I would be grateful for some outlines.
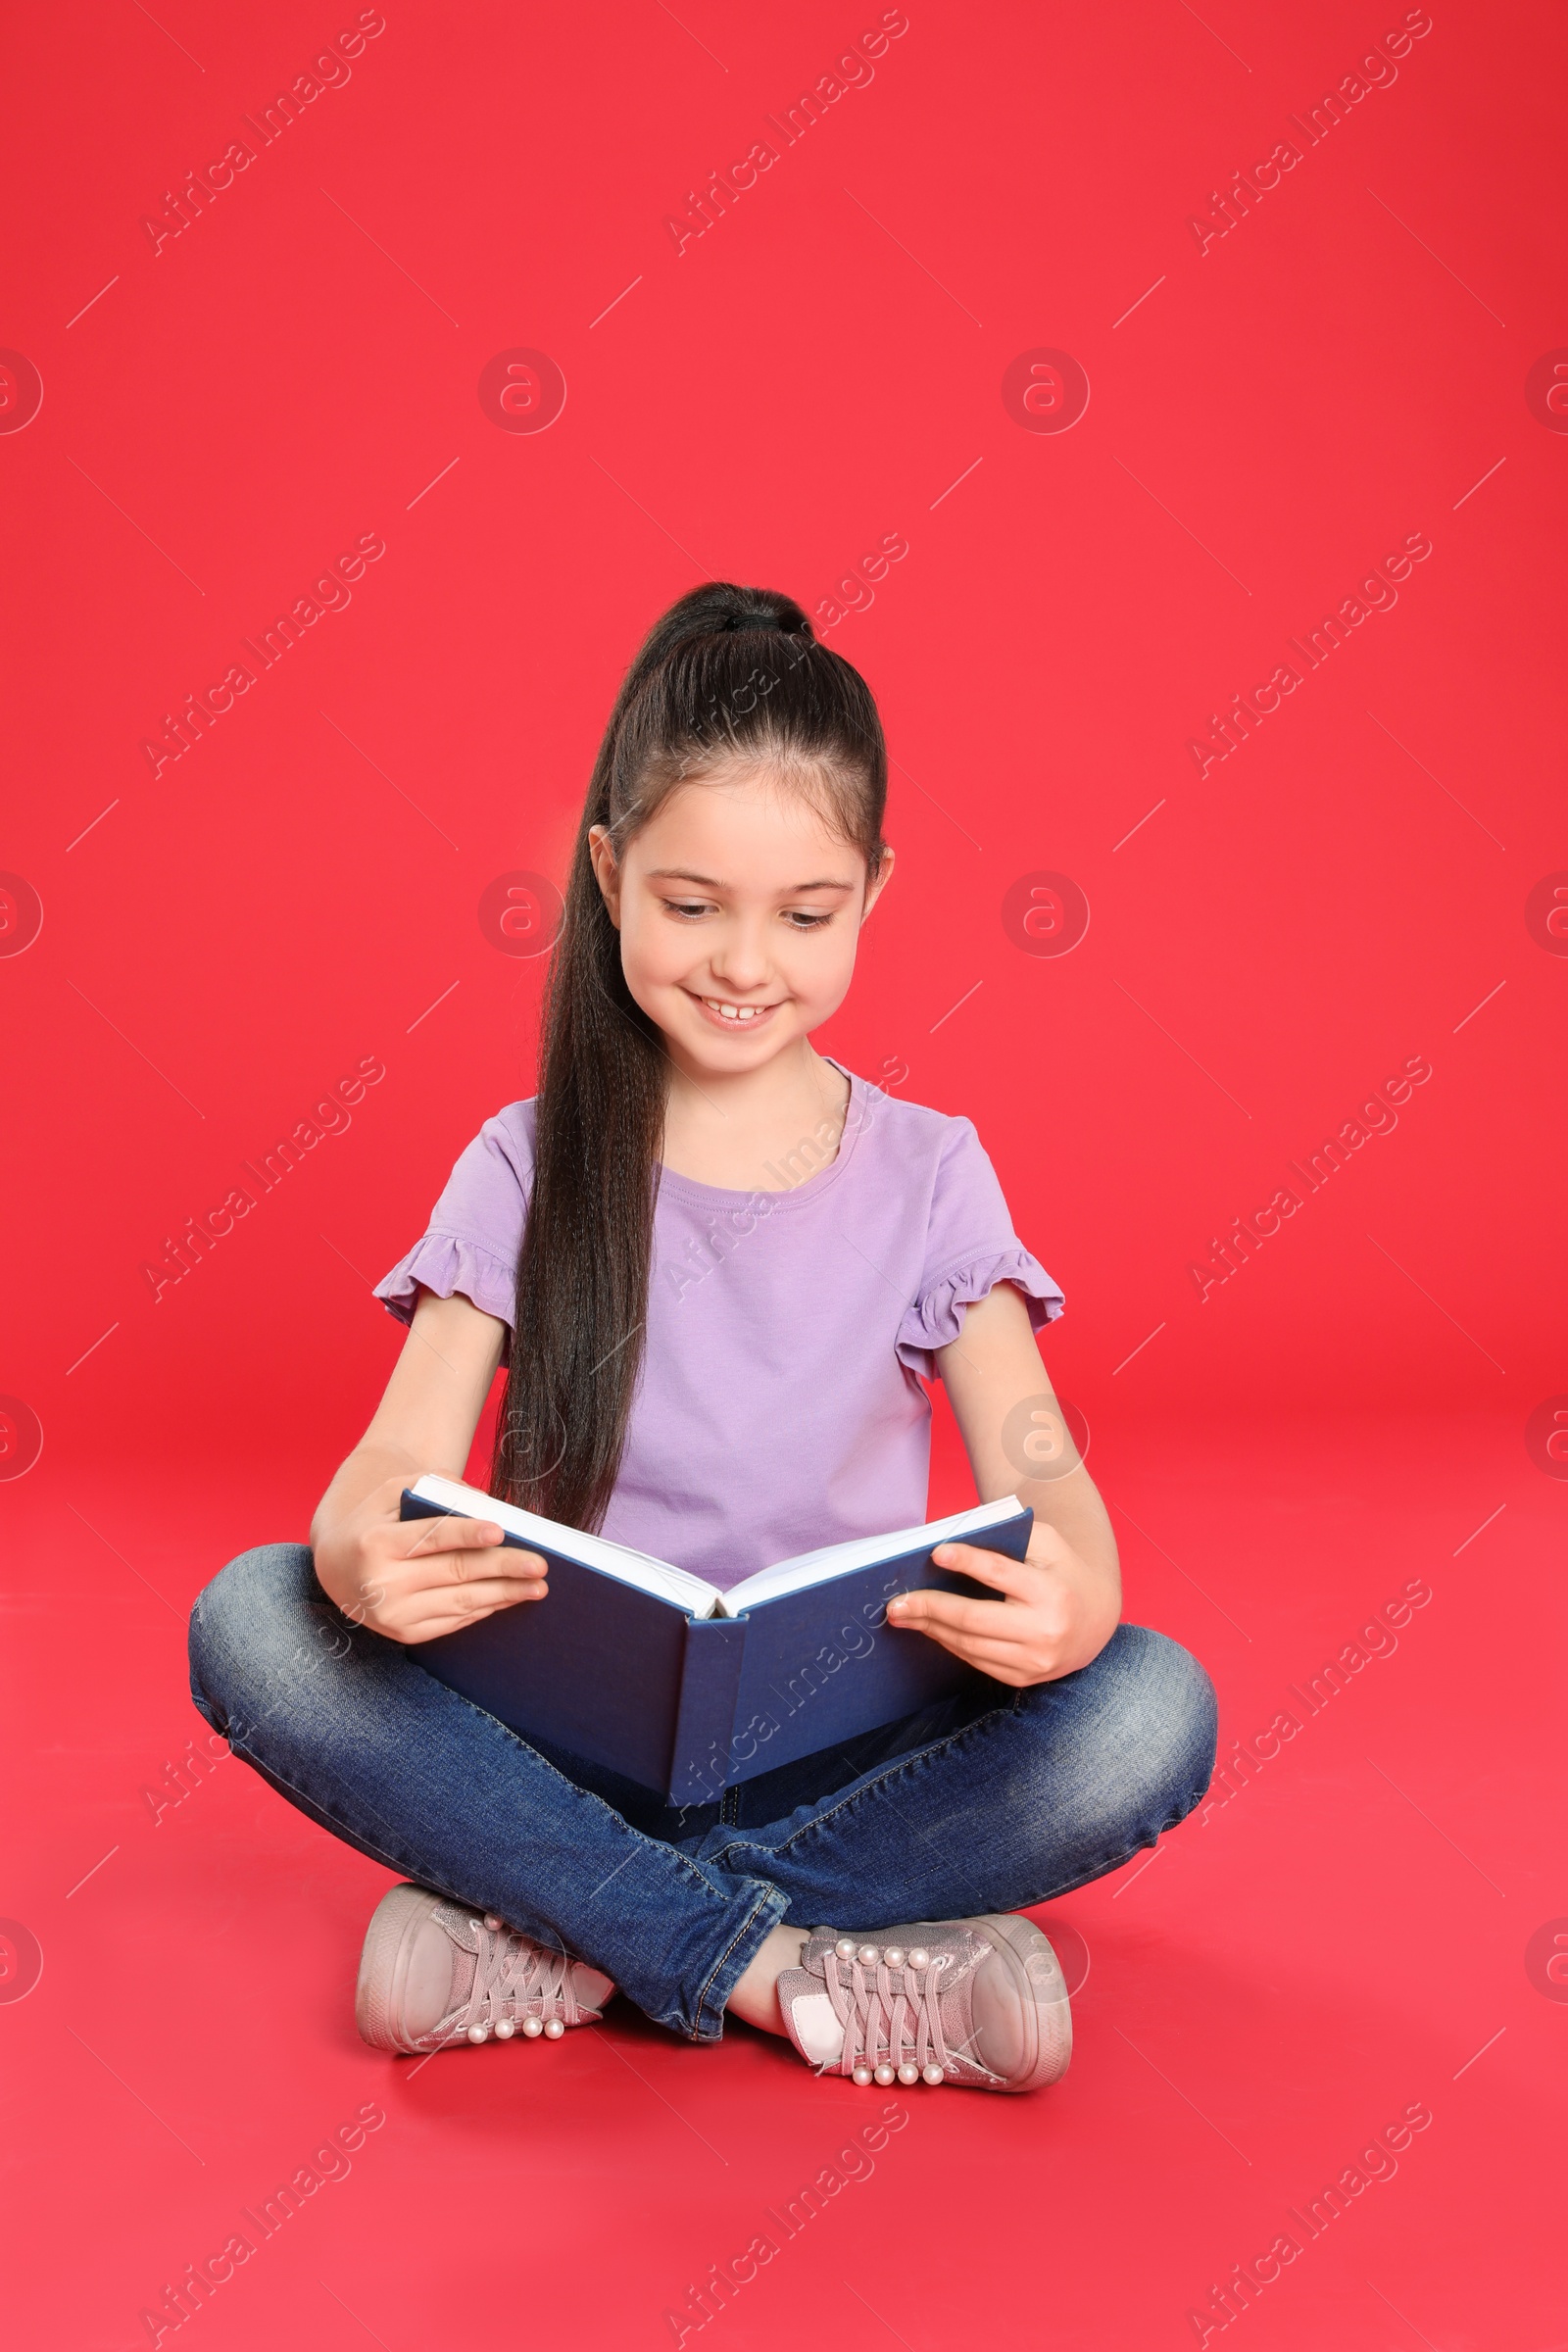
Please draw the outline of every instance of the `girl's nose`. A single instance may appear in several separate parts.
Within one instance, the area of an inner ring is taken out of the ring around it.
[[[728,929],[710,956],[710,966],[714,978],[738,996],[755,992],[764,985],[768,976],[769,964],[760,928],[750,924],[738,923]]]

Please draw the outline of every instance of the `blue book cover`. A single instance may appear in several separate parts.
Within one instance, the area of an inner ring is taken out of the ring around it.
[[[458,1512],[501,1525],[506,1544],[540,1552],[550,1567],[548,1598],[504,1609],[412,1652],[433,1675],[514,1729],[660,1791],[677,1805],[716,1804],[724,1788],[891,1722],[988,1678],[920,1633],[888,1626],[886,1603],[899,1592],[928,1587],[997,1602],[994,1591],[931,1561],[932,1550],[957,1540],[1023,1559],[1034,1514],[1011,1496],[897,1534],[837,1544],[768,1568],[724,1592],[674,1565],[511,1506],[453,1481],[429,1476],[402,1494],[403,1519]]]

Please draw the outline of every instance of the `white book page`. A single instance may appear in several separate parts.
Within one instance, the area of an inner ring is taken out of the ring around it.
[[[721,1594],[719,1613],[734,1617],[751,1607],[917,1549],[926,1550],[948,1541],[957,1541],[1015,1517],[1024,1507],[1013,1494],[922,1526],[823,1547],[771,1565]]]
[[[492,1521],[531,1545],[544,1547],[669,1602],[698,1619],[714,1615],[720,1596],[715,1587],[676,1566],[618,1544],[564,1525],[498,1499],[468,1486],[437,1476],[421,1477],[411,1490],[415,1494],[464,1515]]]

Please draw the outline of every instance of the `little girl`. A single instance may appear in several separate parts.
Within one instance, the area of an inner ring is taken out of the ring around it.
[[[200,1596],[191,1622],[192,1692],[203,1715],[282,1795],[334,1834],[403,1876],[371,1916],[358,1978],[357,2024],[368,2043],[410,2053],[593,2024],[616,1989],[688,2040],[717,2041],[729,2014],[787,2040],[819,2073],[1023,2092],[1057,2079],[1071,2048],[1066,1988],[1046,1936],[1018,1913],[1119,1867],[1198,1803],[1214,1763],[1215,1701],[1202,1667],[1160,1634],[1119,1624],[1118,1555],[1102,1502],[1075,1454],[1053,1459],[1060,1424],[1034,1341],[1063,1296],[1019,1240],[973,1124],[890,1098],[810,1045],[849,991],[859,931],[890,879],[884,736],[869,689],[785,595],[711,583],[683,596],[654,627],[621,686],[592,775],[550,972],[539,1095],[502,1109],[461,1155],[424,1237],[376,1289],[410,1332],[378,1409],[318,1507],[310,1546],[274,1544],[236,1558]],[[945,1381],[982,1501],[1016,1493],[1036,1513],[1026,1562],[954,1543],[935,1555],[996,1597],[919,1592],[890,1604],[888,1640],[938,1642],[975,1669],[958,1697],[676,1810],[653,1792],[510,1730],[420,1668],[420,1644],[508,1607],[550,1607],[545,1562],[482,1519],[399,1520],[400,1492],[430,1471],[461,1479],[494,1374],[510,1366],[490,1483],[498,1496],[674,1561],[723,1588],[808,1547],[920,1524],[926,1515],[931,1378]]]

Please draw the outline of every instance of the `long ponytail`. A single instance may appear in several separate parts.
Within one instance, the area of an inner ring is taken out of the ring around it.
[[[858,670],[816,641],[804,611],[783,594],[712,582],[686,594],[655,623],[622,682],[591,774],[546,987],[532,1194],[517,1273],[514,1332],[491,1476],[496,1494],[583,1530],[601,1526],[619,1471],[643,1355],[669,1067],[662,1033],[632,999],[623,975],[619,939],[592,866],[589,831],[607,827],[617,858],[671,791],[740,758],[766,763],[816,800],[875,873],[881,858],[887,753],[873,698]]]

